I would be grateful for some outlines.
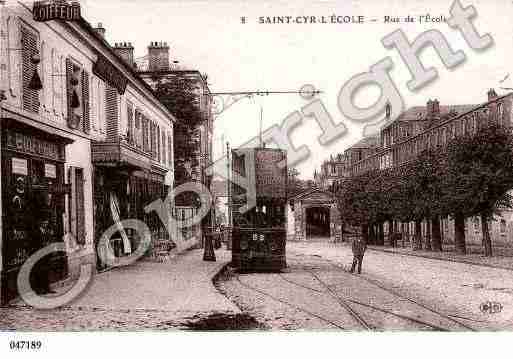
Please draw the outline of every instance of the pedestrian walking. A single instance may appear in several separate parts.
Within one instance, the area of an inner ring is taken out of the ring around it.
[[[354,273],[355,267],[358,266],[357,270],[359,275],[361,272],[362,263],[365,251],[367,246],[365,240],[360,236],[356,236],[358,237],[355,237],[352,244],[353,260],[351,269],[350,273]]]

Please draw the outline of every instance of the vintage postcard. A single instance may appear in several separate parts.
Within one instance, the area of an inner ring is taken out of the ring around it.
[[[197,0],[52,0],[34,1],[0,0],[0,332],[5,353],[51,353],[49,331],[61,336],[71,332],[105,334],[121,339],[123,333],[143,333],[147,337],[170,341],[179,333],[239,333],[244,343],[255,333],[312,332],[340,337],[356,332],[363,349],[376,332],[414,334],[423,346],[433,331],[443,341],[445,332],[474,333],[513,331],[513,4],[510,0],[293,0],[289,1]],[[125,339],[125,343],[143,343],[142,339]]]

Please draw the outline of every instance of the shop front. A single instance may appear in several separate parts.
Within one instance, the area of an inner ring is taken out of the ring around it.
[[[143,221],[151,231],[151,247],[146,255],[154,255],[159,251],[171,250],[173,246],[166,228],[156,212],[146,213],[144,208],[156,200],[160,199],[164,200],[168,192],[168,188],[164,181],[166,171],[154,167],[149,159],[137,153],[136,149],[131,149],[123,144],[113,146],[120,152],[110,152],[108,156],[103,150],[109,145],[105,143],[95,143],[93,147],[94,181],[95,248],[98,248],[100,239],[107,229],[119,222],[129,219],[135,219]],[[134,229],[128,229],[116,232],[109,240],[110,245],[116,257],[128,256],[135,251],[140,243],[140,238]],[[100,257],[100,253],[97,249],[97,270],[105,270],[107,266]]]
[[[1,153],[2,191],[2,269],[1,277],[2,299],[3,304],[18,295],[16,281],[21,267],[32,254],[52,243],[64,242],[65,206],[66,195],[70,191],[64,180],[65,146],[72,141],[13,120],[3,119],[1,133],[2,149]],[[36,292],[47,292],[51,283],[64,279],[68,273],[66,253],[53,253],[39,261],[32,272],[31,285]]]

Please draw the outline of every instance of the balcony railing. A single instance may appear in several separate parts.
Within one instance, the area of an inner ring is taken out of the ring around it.
[[[123,139],[119,139],[115,141],[109,141],[93,142],[91,146],[92,158],[91,162],[113,167],[121,166],[134,167],[151,170],[152,158],[151,153],[140,150]]]

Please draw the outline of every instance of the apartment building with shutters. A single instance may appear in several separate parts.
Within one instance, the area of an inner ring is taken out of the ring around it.
[[[73,21],[35,18],[31,2],[6,1],[0,5],[0,88],[2,96],[0,111],[1,153],[1,207],[0,256],[1,298],[3,303],[17,295],[16,280],[20,268],[33,253],[51,243],[64,243],[68,251],[51,255],[48,260],[49,269],[45,274],[52,283],[78,277],[81,264],[93,264],[99,269],[104,267],[97,255],[97,245],[102,234],[117,221],[130,218],[142,219],[150,228],[154,242],[169,249],[172,245],[163,224],[154,213],[147,214],[143,208],[152,201],[163,197],[173,182],[173,116],[153,95],[151,88],[119,56],[104,38],[105,30],[100,26],[94,28],[81,17]],[[139,240],[135,234],[129,231],[110,241],[117,255],[127,255],[135,249]]]
[[[199,71],[171,61],[170,48],[167,42],[155,42],[150,43],[146,56],[140,59],[134,65],[140,75],[152,88],[157,89],[158,84],[187,82],[194,89],[195,101],[201,114],[202,121],[196,128],[195,134],[198,145],[195,152],[197,165],[190,164],[187,169],[193,182],[194,181],[200,182],[210,190],[212,180],[212,176],[207,173],[207,169],[213,162],[213,146],[214,128],[212,108],[212,98],[208,84],[207,77]],[[176,215],[180,218],[190,218],[196,213],[198,205],[190,196],[176,196]],[[202,227],[207,227],[211,225],[213,215],[204,217],[202,225],[194,225],[189,228],[184,228],[182,232],[183,237],[189,240],[187,244],[192,246],[196,242],[200,242],[202,235]],[[128,63],[133,63],[133,49],[130,44],[123,43],[116,46],[121,56],[125,57]],[[187,157],[180,145],[179,137],[176,137],[175,156],[177,164]],[[182,176],[175,172],[175,188],[189,181],[188,176]],[[170,95],[162,95],[162,101],[167,102],[165,97]],[[175,131],[175,135],[179,136],[179,131]],[[189,121],[185,118],[180,120]],[[177,165],[176,171],[180,170]]]

